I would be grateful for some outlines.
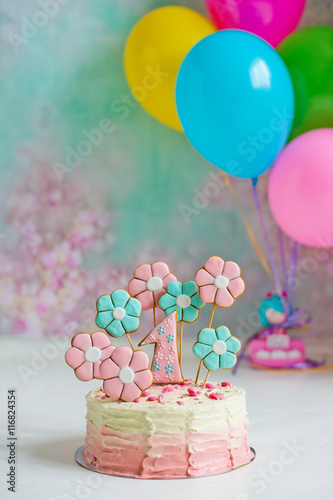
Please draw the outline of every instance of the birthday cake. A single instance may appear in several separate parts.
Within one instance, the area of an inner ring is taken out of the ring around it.
[[[112,475],[140,478],[177,478],[196,477],[224,473],[249,463],[255,455],[248,445],[247,432],[248,422],[244,389],[233,387],[230,382],[208,383],[210,371],[233,368],[237,360],[236,354],[242,346],[225,325],[212,328],[215,307],[229,307],[245,288],[238,265],[215,256],[207,260],[204,266],[196,272],[194,281],[179,282],[164,263],[145,264],[137,268],[127,290],[118,289],[107,295],[102,295],[97,302],[96,325],[107,332],[81,333],[75,335],[65,357],[66,361],[80,381],[102,380],[104,385],[87,394],[87,429],[85,445],[77,462],[91,470]],[[207,304],[212,304],[209,325],[199,331],[192,352],[200,361],[195,379],[183,379],[182,364],[183,331],[184,323],[193,323],[198,319],[201,309]],[[154,353],[151,360],[145,350],[135,349],[129,335],[140,327],[140,316],[143,310],[153,309],[154,328],[140,341],[139,346],[154,344]],[[110,343],[110,337],[120,337],[126,335],[129,345],[116,347]],[[162,319],[157,323],[156,308],[165,311]],[[198,381],[203,365],[207,370],[204,381]]]
[[[248,419],[246,411],[244,390],[230,385],[210,384],[203,390],[201,384],[197,386],[190,381],[180,385],[153,385],[137,403],[122,403],[106,396],[101,389],[92,390],[87,396],[87,431],[84,457],[87,463],[92,465],[100,472],[121,476],[143,478],[179,478],[204,476],[223,473],[249,463],[253,455],[248,445],[247,434]]]

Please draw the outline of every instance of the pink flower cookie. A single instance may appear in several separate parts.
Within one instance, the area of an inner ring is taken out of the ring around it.
[[[68,349],[65,355],[66,362],[70,367],[74,369],[77,378],[82,381],[89,381],[94,378],[101,379],[100,370],[101,363],[112,354],[115,348],[110,342],[109,337],[105,334],[101,332],[96,332],[91,335],[87,333],[81,333],[74,336],[72,340],[72,347]]]
[[[122,346],[115,349],[109,358],[103,361],[100,368],[101,375],[104,380],[103,388],[106,394],[111,398],[116,398],[124,401],[131,402],[140,397],[143,391],[147,389],[152,384],[153,376],[149,368],[150,361],[149,357],[144,351],[138,350],[133,352],[128,346]]]
[[[244,282],[240,276],[241,271],[238,265],[231,261],[224,262],[223,259],[217,256],[211,256],[206,262],[203,268],[199,269],[195,276],[195,281],[199,288],[199,294],[201,299],[206,303],[214,303],[220,307],[224,307],[225,308],[231,306],[236,298],[243,293],[245,287]]]
[[[170,273],[169,267],[164,262],[156,262],[151,265],[149,264],[141,264],[134,272],[134,278],[128,283],[128,290],[131,296],[136,298],[141,302],[143,310],[147,310],[158,306],[158,302],[160,298],[166,291],[168,283],[177,279],[174,275]]]

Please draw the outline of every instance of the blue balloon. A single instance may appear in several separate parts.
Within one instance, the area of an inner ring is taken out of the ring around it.
[[[241,178],[255,178],[270,167],[288,139],[294,116],[294,94],[291,78],[281,56],[266,42],[257,36],[241,30],[222,30],[203,39],[192,48],[181,65],[176,82],[176,102],[179,117],[185,133],[190,142],[207,160],[228,173]]]

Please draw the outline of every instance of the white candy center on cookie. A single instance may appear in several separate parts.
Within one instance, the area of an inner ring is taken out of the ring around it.
[[[191,302],[191,301],[190,297],[184,294],[182,294],[178,296],[176,300],[176,305],[181,308],[184,309],[190,306]]]
[[[125,317],[126,313],[126,312],[123,308],[119,307],[117,307],[113,310],[112,314],[113,318],[117,320],[121,320]]]
[[[134,373],[132,369],[128,367],[124,367],[120,369],[119,374],[119,379],[120,379],[122,383],[127,384],[133,382],[134,378]]]
[[[226,289],[229,283],[229,279],[224,276],[220,275],[221,276],[217,276],[214,281],[215,286],[220,289]]]
[[[146,289],[153,292],[161,289],[163,285],[162,279],[159,277],[152,277],[147,280]]]
[[[101,357],[101,351],[99,348],[95,347],[91,347],[86,350],[84,356],[85,356],[85,360],[92,363],[98,361]]]
[[[212,348],[215,353],[219,355],[221,355],[225,353],[226,351],[226,344],[224,341],[218,340],[212,344]]]

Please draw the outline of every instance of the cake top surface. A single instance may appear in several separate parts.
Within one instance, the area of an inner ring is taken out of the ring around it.
[[[158,385],[153,385],[147,390],[143,392],[142,396],[133,402],[124,402],[117,399],[108,397],[102,388],[98,388],[89,392],[86,399],[101,404],[106,408],[113,407],[124,409],[126,407],[140,411],[149,408],[155,408],[162,407],[168,404],[168,410],[173,406],[175,410],[181,407],[194,408],[204,404],[206,409],[207,405],[216,408],[216,405],[223,405],[222,401],[230,400],[238,396],[244,396],[245,392],[243,388],[233,387],[229,382],[215,383],[207,383],[205,389],[202,382],[196,385],[192,379],[186,379],[182,384]]]
[[[204,389],[202,382],[196,385],[191,381],[186,380],[183,384],[153,385],[138,398],[136,402],[123,402],[117,399],[108,397],[101,388],[91,391],[87,396],[87,420],[92,421],[95,427],[99,430],[106,428],[111,428],[115,431],[133,434],[177,433],[185,431],[206,432],[219,431],[230,426],[235,427],[243,424],[247,416],[245,401],[245,389],[214,383],[208,383]]]

